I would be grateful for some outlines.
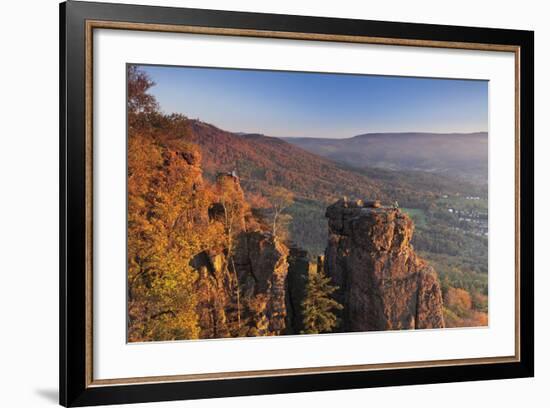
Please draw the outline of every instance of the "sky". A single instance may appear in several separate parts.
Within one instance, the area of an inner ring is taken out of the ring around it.
[[[348,138],[359,134],[381,132],[433,132],[440,133],[488,131],[488,81],[340,74],[205,68],[154,66],[141,66],[156,84],[148,91],[156,97],[164,113],[181,113],[188,117],[210,123],[222,129],[234,132],[258,133],[279,137]]]

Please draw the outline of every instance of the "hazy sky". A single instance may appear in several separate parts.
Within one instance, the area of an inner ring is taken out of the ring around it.
[[[269,71],[174,67],[141,66],[157,84],[149,91],[155,95],[163,111],[167,113],[177,112],[212,124],[228,131],[239,132],[261,133],[272,136],[345,138],[364,133],[379,132],[475,132],[488,130],[488,81],[479,81],[413,78],[399,77]]]

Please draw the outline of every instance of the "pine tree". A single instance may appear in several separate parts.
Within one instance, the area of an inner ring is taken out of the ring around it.
[[[323,271],[310,271],[309,276],[309,280],[306,287],[306,296],[302,303],[304,319],[303,318],[304,329],[301,333],[308,334],[314,334],[331,332],[338,325],[338,319],[334,311],[343,309],[342,305],[332,298],[332,295],[339,287],[330,284],[330,278],[324,275]]]

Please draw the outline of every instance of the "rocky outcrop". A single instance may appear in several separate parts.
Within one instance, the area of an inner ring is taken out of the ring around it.
[[[201,338],[212,338],[275,335],[283,334],[286,328],[287,309],[286,304],[286,283],[288,267],[288,248],[271,234],[257,229],[248,219],[250,211],[238,178],[231,173],[219,173],[214,190],[217,201],[212,202],[207,210],[210,223],[219,225],[220,245],[198,253],[191,261],[190,266],[198,272],[197,287],[199,303],[197,307]]]
[[[284,334],[286,326],[287,311],[286,302],[286,282],[288,267],[287,257],[288,253],[287,247],[267,233],[256,231],[240,233],[233,256],[229,256],[226,249],[204,251],[195,256],[189,264],[198,272],[197,289],[200,301],[197,310],[201,332],[201,338],[213,338],[243,336],[259,336]]]
[[[270,234],[258,231],[241,233],[234,259],[234,267],[237,273],[240,291],[240,302],[242,306],[243,314],[240,322],[248,328],[247,336],[267,335],[275,335],[282,334],[286,326],[286,307],[285,298],[288,267],[287,259],[288,248]]]
[[[227,267],[227,261],[226,254],[222,251],[208,250],[200,253],[191,260],[190,265],[198,272],[197,287],[198,300],[197,311],[201,338],[218,338],[231,337],[231,322],[230,315],[233,281]]]
[[[441,290],[433,268],[417,255],[410,243],[414,229],[413,221],[399,209],[378,206],[342,199],[327,208],[326,214],[329,230],[329,240],[325,255],[324,271],[340,289],[336,293],[336,300],[344,306],[338,331],[359,331],[405,329],[440,328],[444,326]]]

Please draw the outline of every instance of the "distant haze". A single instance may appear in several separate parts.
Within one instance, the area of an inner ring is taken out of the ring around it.
[[[340,74],[312,73],[232,69],[153,66],[140,66],[157,84],[149,90],[157,99],[163,111],[167,113],[181,113],[191,118],[196,118],[230,131],[249,133],[259,132],[269,135],[281,137],[346,138],[367,132],[409,132],[464,133],[488,131],[488,81]]]
[[[488,158],[488,132],[478,132],[476,133],[454,133],[446,134],[424,133],[383,133],[365,134],[345,139],[311,138],[283,138],[288,142],[310,152],[350,166],[359,168],[376,167],[391,170],[425,171],[453,176],[482,184],[487,184]]]

